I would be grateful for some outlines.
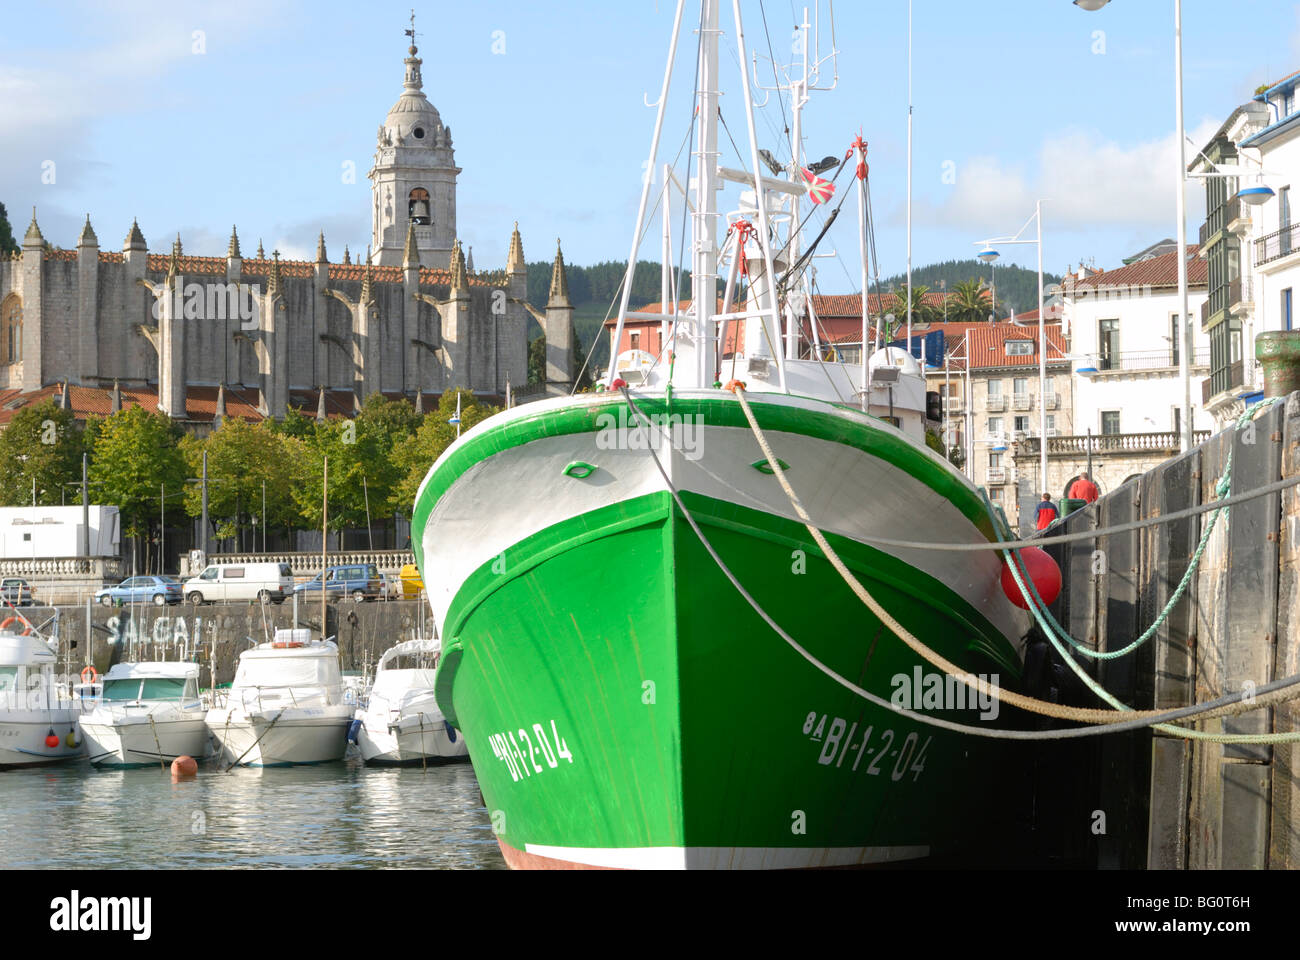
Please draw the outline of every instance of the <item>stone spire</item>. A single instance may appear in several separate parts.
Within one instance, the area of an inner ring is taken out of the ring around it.
[[[565,306],[570,305],[567,277],[559,238],[557,238],[557,250],[554,261],[548,303]]]
[[[506,273],[512,273],[526,269],[522,244],[517,221],[515,221],[514,229],[510,240],[509,249],[506,265]]]
[[[257,259],[261,260],[265,260],[265,255],[263,245],[260,237],[259,242],[257,250]]]
[[[454,241],[450,264],[451,272],[450,286],[452,290],[468,290],[468,282],[465,261],[460,243],[458,239]]]
[[[89,215],[87,214],[85,223],[78,240],[78,246],[98,246],[97,237],[91,225]]]
[[[227,259],[242,259],[236,227],[232,224],[232,232],[228,246]]]
[[[23,246],[40,245],[45,241],[37,224],[36,217],[35,206],[33,206],[32,217],[31,222],[24,237]]]
[[[319,390],[316,418],[317,422],[325,423],[326,417],[326,400],[325,387],[322,385]]]
[[[278,249],[272,252],[272,263],[268,278],[268,290],[271,292],[278,292],[280,287],[279,254]]]
[[[120,412],[122,408],[122,398],[119,380],[115,378],[111,395],[110,410],[110,414]]]
[[[58,407],[63,410],[71,410],[69,384],[67,379],[64,379],[59,396]]]
[[[417,390],[415,399],[414,410],[417,415],[424,415],[424,410],[423,391]]]
[[[213,421],[214,427],[219,427],[224,421],[227,414],[225,393],[224,392],[224,384],[219,384]]]
[[[133,224],[124,243],[124,249],[136,249],[147,250],[147,244],[138,226],[137,220],[133,218]]]
[[[178,231],[173,247],[173,252],[176,257],[179,257],[183,255],[183,249],[180,235]]]
[[[174,244],[169,258],[167,275],[169,280],[175,276],[179,270],[179,261],[180,251],[179,240]]]
[[[324,235],[322,230],[319,235],[316,256],[316,263],[328,263],[328,259],[327,255]]]
[[[371,285],[372,281],[369,262],[363,265],[362,284],[360,295],[360,304],[364,309],[373,299],[372,287]]]
[[[346,265],[350,265],[351,261],[349,249],[345,243],[345,248],[343,258],[343,263]]]
[[[404,256],[402,265],[404,269],[417,268],[420,266],[418,249],[415,232],[415,224],[412,219],[408,224],[405,246]]]
[[[472,245],[468,247],[468,251],[466,259],[466,268],[468,273],[472,275],[474,272],[474,267],[472,253]]]

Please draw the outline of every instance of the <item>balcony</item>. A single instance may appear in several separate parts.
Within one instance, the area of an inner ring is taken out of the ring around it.
[[[1228,290],[1228,313],[1236,318],[1245,315],[1253,311],[1254,304],[1253,293],[1253,283],[1251,279],[1239,277],[1230,282]]]
[[[1008,442],[1008,437],[1005,431],[988,431],[985,436],[984,441],[994,446],[1006,446]]]
[[[1013,399],[1013,406],[1015,411],[1029,411],[1032,407],[1032,396],[1026,393],[1024,394],[1016,394]]]
[[[1229,365],[1226,369],[1203,381],[1202,386],[1202,406],[1208,405],[1212,397],[1218,394],[1228,392],[1244,385],[1244,363],[1239,360]]]
[[[1006,410],[1006,398],[1000,395],[994,396],[990,395],[987,399],[985,408],[987,412],[1001,412]]]
[[[989,467],[987,473],[986,482],[989,484],[1004,484],[1007,479],[1005,467]]]
[[[963,399],[959,397],[949,397],[944,399],[944,408],[947,413],[962,413],[964,409]]]
[[[1236,196],[1227,204],[1225,217],[1227,230],[1238,236],[1243,236],[1248,233],[1252,225],[1252,206]]]
[[[1300,246],[1300,223],[1293,223],[1279,230],[1260,238],[1255,241],[1255,263],[1257,267],[1290,254]]]
[[[1047,440],[1047,452],[1050,457],[1087,458],[1090,443],[1092,456],[1122,456],[1147,457],[1159,454],[1171,456],[1180,452],[1181,435],[1176,432],[1168,432],[1050,436]],[[1017,456],[1037,456],[1040,450],[1038,437],[1030,437],[1017,449]],[[1193,436],[1193,443],[1198,444],[1210,438],[1211,431],[1196,431]]]
[[[1102,376],[1139,371],[1161,371],[1176,372],[1179,367],[1179,357],[1177,351],[1170,349],[1163,350],[1126,352],[1100,358],[1098,376]],[[1198,348],[1193,359],[1193,367],[1208,367],[1210,358],[1209,347]]]
[[[1048,410],[1057,410],[1060,406],[1060,398],[1059,394],[1053,392],[1046,395],[1046,399],[1045,408]]]

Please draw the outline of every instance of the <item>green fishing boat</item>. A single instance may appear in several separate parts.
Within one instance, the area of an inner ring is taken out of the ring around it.
[[[716,140],[718,7],[704,0],[700,24],[696,191],[691,266],[698,285],[725,279],[724,305],[747,278],[745,305],[728,314],[708,294],[663,318],[666,349],[650,363],[617,348],[603,390],[514,406],[466,431],[434,464],[416,496],[412,541],[442,642],[435,696],[448,722],[464,735],[502,853],[513,867],[802,868],[884,864],[933,855],[981,823],[1001,757],[996,743],[935,727],[861,697],[844,684],[861,686],[890,704],[969,724],[997,722],[998,708],[925,664],[864,606],[813,540],[768,462],[728,380],[742,380],[752,414],[803,505],[852,573],[906,629],[952,662],[996,686],[1016,683],[1027,621],[1000,589],[1001,562],[993,551],[954,553],[872,544],[879,539],[986,542],[998,536],[978,489],[924,443],[925,381],[915,358],[895,347],[870,351],[865,316],[859,366],[827,361],[792,320],[797,293],[809,290],[797,238],[804,181],[753,175],[721,244],[714,203],[722,179]],[[650,160],[654,167],[673,56],[671,51]],[[612,342],[620,346],[629,309],[626,283]],[[747,79],[751,154],[744,165],[760,169]],[[646,183],[634,236],[641,237],[651,185]],[[738,7],[735,40],[746,50]]]

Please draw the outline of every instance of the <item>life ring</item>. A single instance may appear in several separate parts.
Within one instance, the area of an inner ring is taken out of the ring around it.
[[[31,631],[31,625],[21,618],[16,616],[11,616],[0,622],[0,631],[4,631],[12,624],[18,622],[23,623],[25,628],[20,635],[30,635]]]
[[[99,676],[95,668],[88,664],[80,673],[81,680],[86,684],[93,684],[98,680]]]

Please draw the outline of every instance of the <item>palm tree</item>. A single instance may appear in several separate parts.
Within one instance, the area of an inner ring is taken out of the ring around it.
[[[979,280],[972,278],[955,285],[949,307],[949,321],[968,323],[975,323],[987,321],[989,315],[990,301],[985,289]]]
[[[924,299],[929,292],[928,286],[914,284],[911,289],[912,313],[912,324],[932,323],[938,318],[938,311]],[[905,284],[901,290],[893,292],[890,299],[885,302],[886,311],[894,314],[896,331],[900,325],[905,324],[907,318],[908,288]]]

